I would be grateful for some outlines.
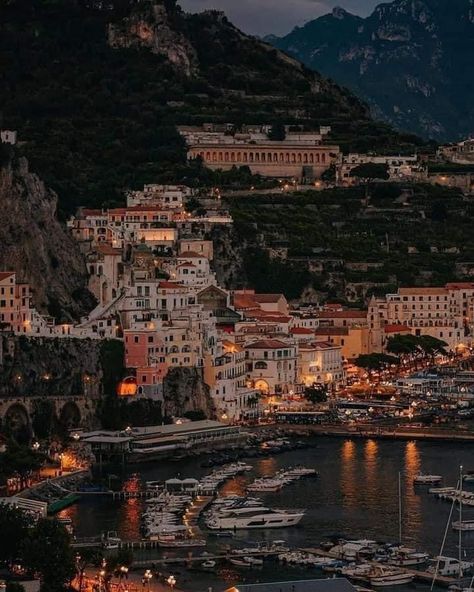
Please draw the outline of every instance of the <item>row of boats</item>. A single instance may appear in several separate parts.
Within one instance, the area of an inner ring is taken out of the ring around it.
[[[169,548],[183,548],[202,547],[206,545],[206,541],[197,535],[197,530],[192,526],[195,505],[199,498],[195,496],[202,492],[215,492],[220,485],[239,474],[252,469],[250,465],[241,462],[237,462],[215,470],[199,481],[194,479],[182,480],[177,479],[169,480],[165,483],[165,488],[155,496],[146,500],[146,508],[142,515],[142,530],[145,537],[150,540],[157,541],[160,547]],[[156,482],[147,482],[147,489],[156,490],[160,485]]]
[[[318,473],[314,468],[298,467],[278,471],[273,477],[264,477],[255,479],[254,481],[247,486],[247,492],[276,492],[280,490],[284,487],[300,479],[308,477],[317,477]]]

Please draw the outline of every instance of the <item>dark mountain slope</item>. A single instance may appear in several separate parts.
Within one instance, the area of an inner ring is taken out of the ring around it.
[[[3,118],[2,127],[17,129],[32,168],[58,193],[60,209],[66,213],[80,204],[101,205],[119,200],[125,187],[139,187],[148,182],[179,180],[191,181],[195,171],[185,163],[185,150],[175,125],[218,121],[271,123],[278,121],[303,124],[310,129],[322,124],[333,125],[333,139],[347,149],[412,150],[414,138],[397,135],[388,125],[373,122],[366,106],[348,92],[269,46],[240,32],[219,12],[187,16],[170,0],[151,2],[124,0],[2,0],[0,25],[0,102]]]

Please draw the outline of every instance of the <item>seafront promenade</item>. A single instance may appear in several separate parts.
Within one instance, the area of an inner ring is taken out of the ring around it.
[[[375,426],[372,424],[361,424],[357,426],[337,425],[305,425],[279,424],[279,427],[300,436],[307,435],[312,435],[324,437],[349,438],[374,439],[409,440],[419,440],[445,442],[474,443],[474,431],[466,430],[457,430],[450,427],[449,428],[396,426]]]

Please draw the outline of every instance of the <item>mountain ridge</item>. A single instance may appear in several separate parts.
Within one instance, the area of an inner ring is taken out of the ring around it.
[[[471,65],[474,61],[474,6],[471,0],[459,0],[449,4],[444,0],[395,0],[380,5],[366,18],[356,16],[338,7],[333,12],[298,27],[284,37],[267,39],[272,44],[347,87],[363,100],[369,103],[375,116],[380,116],[396,127],[439,140],[455,140],[474,133],[474,87],[471,81]]]

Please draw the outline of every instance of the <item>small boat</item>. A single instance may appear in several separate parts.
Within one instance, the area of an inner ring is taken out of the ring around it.
[[[388,567],[374,566],[370,572],[368,577],[370,585],[376,587],[394,586],[410,584],[414,580],[414,575],[401,570]]]
[[[465,531],[473,531],[474,529],[474,520],[470,519],[472,520],[468,520],[456,521],[452,522],[452,528],[455,530],[460,531],[458,530]]]
[[[119,549],[122,541],[117,535],[116,531],[109,531],[105,537],[103,538],[102,545],[105,550],[115,550]]]
[[[247,558],[244,557],[240,558],[230,558],[229,561],[231,564],[240,567],[245,567],[247,568],[252,566],[252,564],[245,559],[249,559]]]
[[[461,565],[459,564],[459,560],[455,558],[444,556],[438,556],[432,559],[432,565],[426,570],[430,573],[436,573],[442,576],[452,576],[459,577],[461,571],[464,573],[469,572],[472,568],[474,564],[466,561],[461,561]]]
[[[442,481],[442,476],[438,475],[431,474],[427,474],[419,473],[413,480],[415,485],[420,485],[424,484],[425,485],[436,484]]]
[[[414,549],[403,547],[396,547],[391,549],[390,550],[390,556],[387,560],[388,564],[400,567],[418,566],[428,562],[430,556],[426,553],[418,552]]]
[[[209,536],[219,538],[224,538],[233,537],[234,535],[234,533],[232,531],[228,530],[227,531],[223,530],[224,531],[219,531],[211,532],[210,531]]]
[[[205,569],[214,569],[216,566],[216,561],[212,560],[205,560],[201,565],[202,568]]]

